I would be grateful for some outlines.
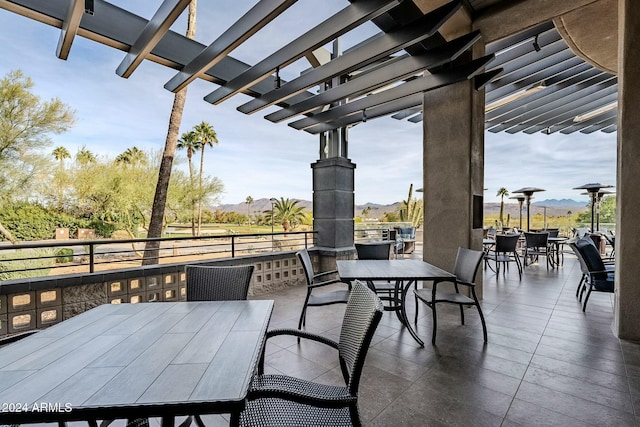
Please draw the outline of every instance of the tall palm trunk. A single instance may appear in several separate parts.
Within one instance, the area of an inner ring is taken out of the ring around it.
[[[194,186],[193,173],[193,165],[192,161],[193,151],[189,148],[187,153],[189,168],[189,181],[191,193],[191,205],[192,211],[191,222],[192,236],[196,236],[196,205],[195,200],[193,197]]]
[[[200,236],[201,232],[202,217],[203,187],[203,175],[204,155],[205,145],[207,144],[202,144],[201,149],[200,167],[199,174],[199,186],[198,209],[198,220],[197,235]]]
[[[161,162],[158,175],[158,180],[155,192],[147,238],[158,238],[162,236],[164,221],[164,215],[171,172],[174,157],[187,93],[186,87],[174,95],[174,100],[169,122],[168,130]],[[159,250],[160,244],[158,241],[146,242],[144,258],[142,264],[147,266],[159,263]],[[196,14],[197,0],[192,0],[189,6],[188,15],[188,21],[186,33],[186,37],[190,39],[195,39],[196,23]]]

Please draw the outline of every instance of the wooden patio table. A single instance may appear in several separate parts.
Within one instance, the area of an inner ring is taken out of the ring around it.
[[[398,259],[396,260],[337,260],[337,267],[340,278],[346,280],[362,280],[366,281],[385,280],[396,281],[395,296],[390,307],[385,307],[385,310],[391,310],[395,311],[399,319],[419,345],[423,347],[424,343],[418,336],[411,326],[406,314],[406,296],[410,287],[416,285],[417,281],[434,281],[434,282],[455,280],[455,275],[450,273],[424,261],[411,259]]]
[[[264,345],[266,331],[273,307],[273,301],[178,302],[102,305],[0,349],[0,424],[18,424],[40,422],[88,421],[132,418],[162,417],[163,425],[174,425],[174,416],[231,413],[231,424],[237,424],[246,399],[248,389]]]

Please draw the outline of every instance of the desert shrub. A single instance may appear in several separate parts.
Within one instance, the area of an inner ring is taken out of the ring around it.
[[[36,249],[32,250],[17,250],[14,252],[0,254],[0,280],[7,280],[47,276],[51,267],[52,267],[55,259],[55,250],[51,249]]]
[[[58,263],[62,263],[73,262],[73,257],[74,253],[73,249],[69,248],[58,248],[56,251],[55,256],[56,254],[55,262]]]

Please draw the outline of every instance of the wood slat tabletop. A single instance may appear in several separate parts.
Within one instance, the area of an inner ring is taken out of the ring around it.
[[[244,400],[263,347],[266,331],[273,307],[273,301],[244,301],[192,302],[102,305],[0,349],[0,424],[148,417],[166,417],[213,413],[239,413],[244,406]]]

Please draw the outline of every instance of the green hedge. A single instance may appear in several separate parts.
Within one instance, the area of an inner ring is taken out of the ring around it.
[[[45,240],[55,238],[56,228],[67,228],[72,238],[77,237],[78,228],[87,228],[94,229],[97,237],[110,237],[113,232],[120,227],[116,224],[109,223],[98,219],[76,218],[70,215],[43,206],[39,204],[27,203],[11,203],[0,207],[0,223],[19,241]],[[0,235],[0,241],[7,239]]]

